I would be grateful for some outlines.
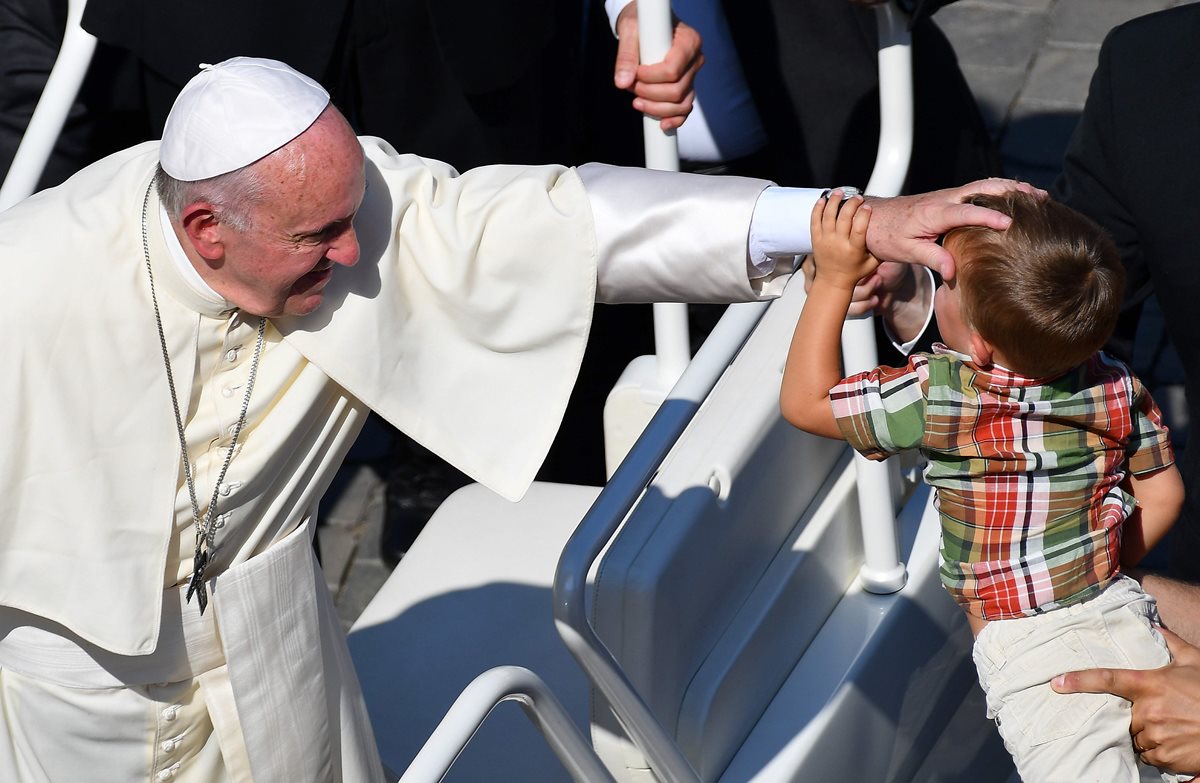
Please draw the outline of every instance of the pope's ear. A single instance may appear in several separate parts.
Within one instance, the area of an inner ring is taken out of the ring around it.
[[[186,206],[181,213],[180,222],[191,245],[202,258],[211,261],[220,261],[224,254],[223,233],[227,229],[221,222],[213,205],[206,202],[194,202]]]

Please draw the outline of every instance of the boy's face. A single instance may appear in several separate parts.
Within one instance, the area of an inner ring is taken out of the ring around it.
[[[935,292],[934,299],[934,312],[942,340],[948,347],[960,353],[971,354],[971,337],[972,331],[965,321],[961,310],[959,281],[963,263],[957,250],[957,236],[950,236],[944,243],[944,247],[955,258],[956,272],[955,278],[948,282],[942,281]]]

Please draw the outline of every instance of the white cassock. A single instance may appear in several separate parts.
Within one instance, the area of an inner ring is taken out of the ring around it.
[[[517,499],[532,480],[557,429],[583,353],[594,301],[737,301],[778,293],[790,268],[749,279],[746,264],[747,227],[765,182],[676,176],[604,167],[487,167],[459,176],[442,164],[396,153],[383,141],[367,138],[368,193],[355,224],[363,251],[357,267],[337,269],[316,314],[270,322],[240,443],[221,486],[209,610],[203,617],[180,599],[191,570],[194,531],[153,311],[140,228],[143,224],[203,515],[226,454],[250,370],[257,326],[192,277],[153,193],[142,210],[158,156],[155,142],[121,152],[0,215],[0,257],[8,296],[0,315],[5,370],[0,376],[0,617],[0,780],[373,781],[381,769],[345,642],[311,548],[317,505],[370,409],[500,494]]]

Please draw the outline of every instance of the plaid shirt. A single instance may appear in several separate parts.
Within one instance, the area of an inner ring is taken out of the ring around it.
[[[1175,458],[1155,402],[1124,364],[1100,352],[1072,371],[1052,379],[1030,379],[996,366],[986,371],[940,344],[933,354],[915,354],[904,369],[884,367],[843,380],[829,393],[836,420],[850,445],[871,459],[881,459],[907,449],[919,448],[929,461],[924,477],[935,489],[942,522],[941,577],[946,589],[968,612],[989,620],[1025,616],[1080,602],[1098,593],[1118,571],[1122,524],[1136,504],[1119,486],[1127,471],[1140,476],[1171,464]]]

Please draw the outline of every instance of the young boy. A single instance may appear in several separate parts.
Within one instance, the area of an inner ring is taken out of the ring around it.
[[[944,246],[956,259],[956,278],[937,287],[934,308],[944,345],[912,357],[905,368],[884,367],[843,380],[839,368],[840,331],[855,284],[878,266],[864,248],[871,207],[858,197],[843,201],[837,192],[815,206],[811,221],[816,275],[790,347],[781,394],[781,412],[795,427],[845,441],[873,460],[918,447],[929,460],[924,477],[935,489],[942,522],[941,578],[948,592],[963,607],[976,638],[974,657],[989,709],[1024,781],[1139,781],[1128,702],[1105,694],[1059,695],[1048,684],[1060,672],[1099,666],[1156,668],[1169,662],[1152,599],[1120,571],[1135,564],[1170,529],[1182,502],[1182,486],[1159,410],[1126,365],[1098,351],[1116,325],[1124,276],[1114,247],[1097,226],[1061,204],[1016,192],[970,199],[1013,218],[1007,231],[967,227],[945,235]],[[1163,771],[1165,781],[1187,780]]]

